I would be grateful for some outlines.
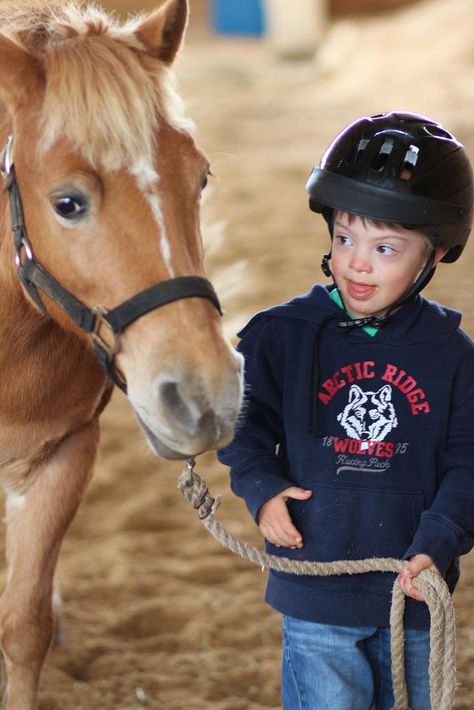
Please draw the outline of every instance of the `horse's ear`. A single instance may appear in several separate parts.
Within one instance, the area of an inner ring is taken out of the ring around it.
[[[167,0],[163,5],[148,16],[137,29],[136,34],[152,55],[169,65],[173,62],[182,42],[188,19],[188,0]]]
[[[2,69],[0,73],[0,98],[9,111],[14,111],[27,101],[31,101],[33,93],[41,81],[43,72],[38,61],[21,46],[5,35],[0,33],[0,65]]]

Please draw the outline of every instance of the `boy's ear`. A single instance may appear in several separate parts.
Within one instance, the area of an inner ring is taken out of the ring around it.
[[[35,92],[43,81],[43,71],[38,61],[25,49],[8,36],[0,33],[0,65],[5,68],[0,74],[0,98],[10,113],[14,113],[21,105],[32,100]]]
[[[442,258],[446,255],[449,250],[448,248],[436,248],[435,250],[435,254],[434,258],[433,267],[436,267]]]
[[[189,9],[187,0],[167,0],[164,4],[150,14],[141,24],[136,31],[136,35],[147,48],[150,54],[168,65],[173,62],[180,47],[186,29]]]

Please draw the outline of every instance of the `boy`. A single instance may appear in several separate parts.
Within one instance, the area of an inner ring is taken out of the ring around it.
[[[242,331],[239,349],[246,358],[248,399],[235,439],[219,456],[230,467],[233,492],[243,497],[262,532],[269,552],[297,559],[325,561],[393,556],[410,561],[398,580],[408,597],[406,613],[406,673],[411,710],[429,710],[429,612],[412,580],[426,567],[440,573],[453,591],[459,576],[458,556],[472,549],[474,533],[474,346],[459,328],[460,314],[419,296],[440,261],[453,262],[460,256],[471,230],[473,197],[472,169],[462,145],[439,124],[417,114],[395,112],[358,119],[335,138],[307,182],[311,210],[324,214],[331,236],[331,251],[323,258],[322,269],[335,283],[328,287],[316,285],[309,293],[256,315]],[[389,609],[394,575],[387,573],[333,577],[304,577],[271,571],[265,600],[283,615],[282,697],[284,710],[388,710],[394,703],[390,672]]]

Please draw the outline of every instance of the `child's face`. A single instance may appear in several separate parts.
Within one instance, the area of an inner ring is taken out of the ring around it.
[[[408,230],[398,225],[376,224],[362,218],[338,211],[335,215],[331,267],[333,275],[347,310],[354,317],[383,315],[391,305],[406,293],[427,261],[430,252],[426,240],[421,232],[414,230]],[[442,250],[436,250],[435,266],[446,252]]]

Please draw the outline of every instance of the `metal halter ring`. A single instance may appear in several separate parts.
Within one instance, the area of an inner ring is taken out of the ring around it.
[[[3,182],[3,186],[5,190],[10,187],[12,179],[13,157],[13,135],[10,134],[4,147],[0,154],[0,171]]]
[[[91,309],[95,316],[94,328],[91,334],[91,337],[95,344],[101,347],[107,354],[107,355],[111,361],[120,348],[120,339],[118,334],[113,329],[106,317],[108,311],[102,306],[97,306]],[[104,340],[100,333],[102,326],[106,326],[109,330],[113,337],[113,344],[111,345]]]
[[[24,235],[19,244],[15,246],[16,250],[15,259],[15,264],[19,269],[23,264],[21,256],[23,251],[25,252],[26,256],[29,261],[34,261],[34,256],[33,251],[31,245],[28,240]]]

